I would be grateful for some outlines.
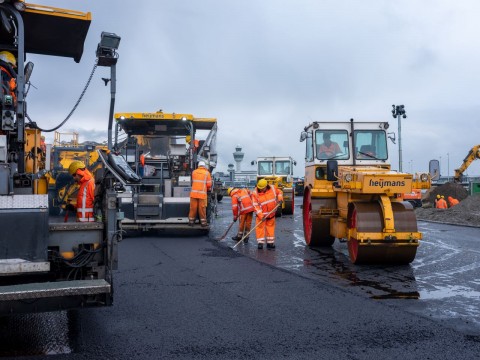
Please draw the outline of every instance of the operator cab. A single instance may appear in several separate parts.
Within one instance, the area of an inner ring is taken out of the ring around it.
[[[336,160],[339,165],[382,165],[388,162],[387,132],[388,124],[384,123],[370,122],[355,123],[347,122],[334,122],[321,124],[314,122],[305,128],[301,135],[300,142],[306,141],[306,156],[305,158],[307,165],[326,165],[329,160]]]

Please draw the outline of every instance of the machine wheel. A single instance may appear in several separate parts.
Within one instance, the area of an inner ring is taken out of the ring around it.
[[[291,194],[291,199],[286,200],[288,201],[283,201],[285,202],[285,206],[282,211],[283,214],[289,215],[293,215],[294,213],[294,197],[293,190]]]
[[[311,247],[320,246],[331,246],[336,239],[330,235],[330,218],[323,218],[319,216],[312,215],[312,210],[316,210],[313,205],[309,188],[306,188],[304,193],[303,202],[303,218],[304,236],[306,244]]]
[[[380,245],[360,245],[358,239],[351,237],[348,242],[348,249],[351,262],[355,264],[408,264],[412,262],[416,255],[417,245],[408,246],[408,245],[399,246],[393,243],[387,243]],[[380,203],[351,203],[347,223],[349,228],[356,228],[356,232],[365,232],[378,233],[383,231],[383,215]],[[418,232],[417,223],[414,211],[409,203],[392,203],[392,208],[394,216],[395,228],[397,232]]]

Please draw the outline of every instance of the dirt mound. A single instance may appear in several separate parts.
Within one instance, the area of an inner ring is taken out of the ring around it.
[[[476,195],[477,196],[468,196],[457,205],[451,208],[445,209],[437,209],[430,207],[417,208],[415,211],[418,220],[427,220],[453,224],[475,226],[480,226],[480,196]]]
[[[429,194],[429,199],[430,204],[434,204],[434,201],[437,195],[443,195],[447,202],[448,195],[461,201],[468,197],[468,193],[462,185],[455,183],[450,182],[436,187],[432,188]]]

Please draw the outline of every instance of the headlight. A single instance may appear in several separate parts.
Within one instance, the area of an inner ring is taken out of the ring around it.
[[[345,181],[348,182],[352,181],[352,174],[349,173],[345,175],[344,178]]]
[[[429,177],[428,174],[424,173],[423,172],[420,176],[420,180],[423,182],[427,182]]]

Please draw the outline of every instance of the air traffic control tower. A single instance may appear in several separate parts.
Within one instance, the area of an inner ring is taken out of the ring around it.
[[[236,150],[233,154],[234,159],[236,163],[236,172],[240,172],[241,170],[241,163],[244,157],[244,153],[241,151],[242,149],[240,145],[237,145],[235,149]]]

